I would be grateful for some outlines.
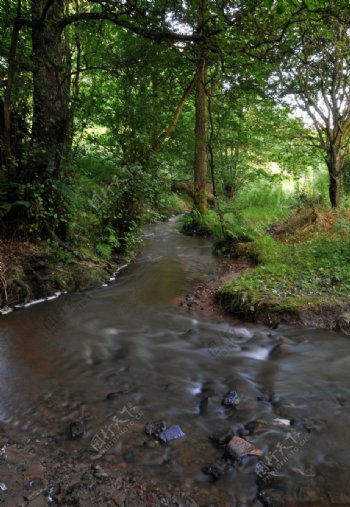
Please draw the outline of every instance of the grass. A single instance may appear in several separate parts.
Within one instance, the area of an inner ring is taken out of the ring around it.
[[[259,265],[241,276],[225,284],[219,292],[219,299],[227,309],[235,313],[242,313],[248,316],[253,316],[264,306],[275,312],[300,310],[328,303],[338,305],[349,301],[350,287],[350,211],[336,212],[329,210],[318,211],[311,209],[294,215],[280,228],[276,238],[262,232],[255,237],[252,247],[253,254]]]

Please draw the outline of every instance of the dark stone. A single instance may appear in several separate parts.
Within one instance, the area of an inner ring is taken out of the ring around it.
[[[177,425],[173,425],[164,431],[161,432],[159,436],[160,440],[164,442],[164,443],[184,437],[185,435],[181,428]]]
[[[230,466],[228,462],[224,459],[220,459],[208,464],[203,468],[203,472],[206,474],[211,476],[216,480],[220,479],[229,469]]]
[[[166,430],[167,425],[165,421],[163,420],[157,420],[159,421],[147,422],[145,425],[145,432],[147,435],[151,435],[157,437],[159,437],[160,434]]]
[[[257,427],[257,422],[258,421],[255,420],[251,421],[245,425],[246,432],[250,435],[254,434],[255,431]]]
[[[206,414],[208,412],[209,398],[210,397],[205,397],[200,401],[199,410],[201,415]]]
[[[280,406],[281,402],[280,396],[275,394],[273,395],[264,394],[262,395],[257,397],[258,402],[259,401],[268,402],[272,404],[276,408]]]
[[[51,496],[60,494],[61,490],[60,484],[58,483],[54,484],[50,484],[47,489],[47,494]]]
[[[274,408],[275,407],[280,407],[281,403],[281,400],[279,395],[273,395],[271,398],[271,402]]]
[[[129,389],[126,389],[122,390],[115,392],[108,393],[106,397],[109,400],[115,400],[119,398],[124,395],[131,394],[133,391]]]
[[[84,426],[83,422],[77,421],[75,422],[70,423],[70,434],[71,438],[76,439],[83,437],[84,433]]]
[[[266,394],[264,394],[262,395],[257,397],[257,400],[260,401],[267,402],[271,402],[271,396]]]
[[[234,433],[233,429],[228,429],[223,431],[217,432],[213,434],[209,437],[214,443],[221,447],[224,447],[231,439],[234,435]]]
[[[95,472],[94,475],[94,477],[100,480],[105,481],[109,479],[109,477],[107,473],[103,472]]]
[[[236,391],[233,390],[233,391],[228,392],[224,397],[222,403],[223,406],[230,407],[236,406],[239,404],[240,400],[238,395]]]
[[[291,419],[290,423],[293,428],[297,431],[301,432],[305,435],[311,433],[311,432],[313,428],[311,423],[307,421],[304,421],[296,419]]]

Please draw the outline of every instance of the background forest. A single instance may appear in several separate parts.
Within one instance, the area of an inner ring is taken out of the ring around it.
[[[182,230],[216,236],[216,252],[237,255],[237,245],[255,242],[248,255],[275,266],[281,245],[266,232],[269,225],[299,212],[298,227],[317,222],[320,216],[329,225],[325,232],[330,245],[314,249],[331,248],[328,268],[322,264],[324,288],[348,291],[347,247],[349,226],[347,208],[350,185],[350,17],[348,1],[294,0],[260,1],[178,0],[1,0],[0,5],[0,227],[4,253],[36,244],[67,261],[68,257],[93,262],[119,255],[130,255],[137,249],[140,227],[147,221],[164,219],[173,213],[190,212],[182,220]],[[295,258],[291,262],[290,285],[301,276]],[[7,283],[9,259],[4,258],[2,268],[3,286]],[[314,285],[316,256],[313,249],[309,257]],[[274,260],[266,259],[265,251],[274,252]],[[288,274],[281,272],[283,287]],[[336,263],[338,272],[330,274]],[[304,243],[301,258],[306,256]]]

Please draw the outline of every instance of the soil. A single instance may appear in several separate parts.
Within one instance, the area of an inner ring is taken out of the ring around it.
[[[47,243],[37,244],[15,241],[0,241],[0,312],[6,313],[7,309],[17,305],[25,304],[31,301],[48,297],[58,292],[70,292],[82,290],[96,286],[108,280],[125,260],[117,257],[108,261],[101,258],[77,257],[71,253],[50,247]]]
[[[219,272],[217,276],[191,290],[185,297],[180,300],[180,306],[204,318],[219,320],[230,320],[236,323],[244,321],[246,326],[250,323],[261,323],[276,329],[280,324],[327,329],[335,331],[340,331],[346,334],[350,334],[350,304],[332,304],[327,302],[301,310],[285,311],[280,311],[272,306],[265,302],[255,314],[233,314],[225,309],[225,301],[220,301],[218,297],[218,291],[226,281],[229,281],[255,265],[253,261],[245,258],[237,259],[224,259]]]
[[[201,317],[206,319],[239,321],[242,322],[238,317],[228,313],[217,303],[216,296],[218,289],[226,282],[241,274],[255,264],[251,261],[246,259],[234,259],[226,258],[222,260],[218,275],[205,282],[200,284],[189,291],[186,296],[180,299],[179,305],[188,311],[190,311]]]

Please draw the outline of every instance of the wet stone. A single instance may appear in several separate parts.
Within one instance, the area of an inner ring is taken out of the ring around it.
[[[230,429],[225,430],[214,433],[209,437],[214,443],[221,447],[225,447],[234,435],[234,430],[230,428]]]
[[[145,425],[145,433],[148,435],[152,436],[159,437],[160,434],[166,430],[167,425],[165,421],[163,420],[157,420],[159,421],[147,422]]]
[[[263,455],[263,451],[259,449],[252,444],[246,440],[234,435],[228,443],[226,449],[228,456],[234,459],[239,459],[246,456],[255,456],[260,457]]]
[[[55,483],[57,484],[50,484],[47,489],[47,494],[51,496],[60,494],[61,492],[61,487],[59,483]]]
[[[272,401],[271,400],[271,396],[266,394],[262,394],[264,395],[261,395],[257,397],[257,401],[268,402]]]
[[[181,428],[177,425],[173,425],[164,431],[161,432],[159,436],[160,440],[164,442],[164,443],[184,437],[185,435]]]
[[[133,391],[129,389],[122,389],[122,390],[114,392],[111,392],[107,394],[106,399],[111,401],[119,399],[122,396],[124,396],[128,394],[131,394]]]
[[[222,401],[222,405],[226,407],[232,407],[237,406],[240,402],[239,396],[238,396],[237,392],[233,390],[233,391],[228,392],[224,397]]]
[[[206,465],[203,469],[203,473],[204,473],[211,476],[216,480],[220,479],[224,474],[226,474],[230,467],[230,464],[224,459],[219,459],[215,461]]]
[[[267,402],[272,404],[273,406],[277,408],[278,407],[281,405],[281,401],[280,396],[276,394],[272,395],[267,394],[263,394],[257,397],[257,401]]]
[[[77,439],[83,437],[84,433],[84,426],[83,422],[75,421],[77,422],[74,422],[70,423],[70,435],[72,439]]]

